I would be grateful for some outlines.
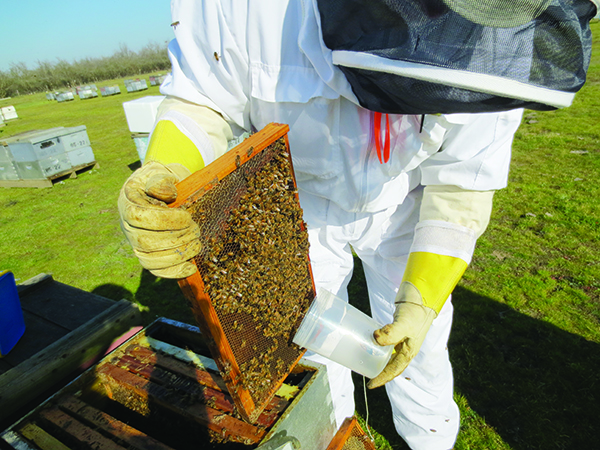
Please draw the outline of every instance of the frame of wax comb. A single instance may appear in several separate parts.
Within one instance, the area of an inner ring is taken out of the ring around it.
[[[254,423],[305,351],[291,341],[315,296],[315,289],[308,254],[308,236],[300,207],[287,134],[290,128],[286,125],[269,124],[204,168],[179,183],[177,200],[169,206],[187,209],[199,226],[203,248],[194,260],[198,272],[179,282],[203,334],[208,338],[210,351],[221,372],[230,394],[244,420]]]

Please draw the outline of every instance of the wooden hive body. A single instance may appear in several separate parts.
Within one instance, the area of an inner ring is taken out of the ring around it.
[[[0,447],[22,450],[53,450],[70,449],[157,450],[201,448],[206,450],[275,449],[289,441],[297,441],[306,449],[325,450],[336,430],[325,367],[302,360],[285,380],[284,388],[271,399],[254,424],[243,421],[213,360],[208,355],[205,341],[198,328],[160,317],[73,381],[0,433]]]

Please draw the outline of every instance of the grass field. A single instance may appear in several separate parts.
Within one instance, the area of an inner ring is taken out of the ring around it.
[[[497,193],[491,225],[479,242],[472,264],[454,293],[455,322],[449,347],[455,371],[456,397],[462,413],[461,432],[455,449],[593,449],[600,430],[600,219],[599,205],[600,139],[600,58],[595,52],[586,86],[577,96],[572,107],[557,112],[527,112],[515,140],[509,187]],[[0,269],[10,269],[21,282],[42,272],[53,274],[56,280],[117,300],[124,298],[145,306],[148,322],[158,315],[194,323],[175,281],[157,279],[142,270],[120,231],[116,204],[120,186],[139,164],[136,150],[128,130],[122,102],[148,95],[159,95],[157,86],[142,92],[61,103],[47,101],[43,93],[0,101],[0,106],[15,105],[19,117],[0,129],[0,139],[26,130],[85,124],[100,168],[82,173],[77,179],[66,179],[47,189],[0,188]],[[368,420],[380,449],[407,449],[394,430],[383,389],[368,392]],[[366,310],[366,289],[361,271],[357,269],[350,288],[352,301]],[[363,420],[367,417],[362,381],[357,377],[356,405]],[[598,21],[592,25],[595,37],[595,50],[600,50]],[[112,80],[97,85],[110,85],[123,80]]]

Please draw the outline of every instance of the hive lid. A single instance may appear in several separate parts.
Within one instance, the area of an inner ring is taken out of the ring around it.
[[[32,130],[20,133],[6,138],[0,141],[0,144],[6,146],[16,143],[28,143],[35,144],[50,139],[74,133],[79,131],[86,130],[86,125],[79,125],[81,126],[69,127],[56,127],[48,129],[38,130]]]

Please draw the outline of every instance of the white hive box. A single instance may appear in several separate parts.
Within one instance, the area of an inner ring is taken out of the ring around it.
[[[14,106],[8,106],[0,108],[0,113],[2,116],[4,121],[5,121],[18,118],[18,116]]]
[[[19,176],[11,156],[9,149],[3,145],[0,145],[0,180],[18,180]]]
[[[57,94],[56,96],[56,100],[59,102],[71,101],[75,99],[74,98],[73,92],[67,91],[69,92],[62,92]]]
[[[56,135],[62,143],[65,150],[67,152],[81,148],[90,146],[90,142],[89,138],[87,134],[86,126],[82,125],[82,126],[73,127],[69,127],[65,128],[61,127],[61,131],[57,132]]]
[[[39,180],[66,174],[72,168],[66,154],[54,155],[40,160],[15,162],[15,163],[20,179],[27,180]]]
[[[156,76],[151,76],[149,77],[150,85],[153,86],[160,86],[165,79],[166,79],[166,75],[158,75]]]
[[[85,166],[95,162],[95,157],[93,151],[91,147],[85,147],[72,150],[67,152],[67,156],[72,167],[76,168],[80,166]]]
[[[98,97],[98,95],[97,91],[90,88],[83,88],[85,89],[81,89],[77,92],[81,100],[91,98]]]
[[[58,137],[62,143],[70,163],[73,168],[78,168],[81,166],[89,165],[95,162],[95,158],[85,126],[80,126],[76,127],[68,127],[63,129],[58,135]]]
[[[43,179],[67,172],[71,167],[65,152],[64,146],[57,135],[62,128],[54,128],[46,130],[36,130],[20,134],[6,139],[2,143],[8,150],[19,178],[24,180]]]
[[[3,146],[4,152],[0,152],[0,158],[8,159],[13,165],[20,180],[35,180],[48,179],[68,173],[84,166],[94,164],[95,160],[85,125],[76,127],[60,127],[44,130],[35,130],[17,135],[0,142]],[[6,174],[11,173],[6,163],[4,169]]]
[[[149,139],[149,133],[133,133],[131,136],[134,142],[141,163],[143,164],[148,147]]]
[[[19,134],[8,138],[2,141],[3,145],[9,148],[13,161],[18,162],[40,161],[53,156],[66,153],[64,147],[58,136],[59,131],[62,127],[43,130],[35,130]]]
[[[166,96],[148,96],[122,103],[123,105],[129,129],[131,133],[150,133],[154,125],[158,109],[165,97]]]
[[[19,176],[13,163],[9,161],[8,162],[4,161],[0,161],[0,180],[11,181],[19,180]]]
[[[118,85],[102,87],[100,87],[100,95],[104,97],[113,95],[122,94]]]
[[[133,92],[140,91],[148,89],[148,87],[147,83],[145,79],[141,80],[139,79],[135,79],[137,80],[126,80],[124,81],[126,88],[127,92]]]

